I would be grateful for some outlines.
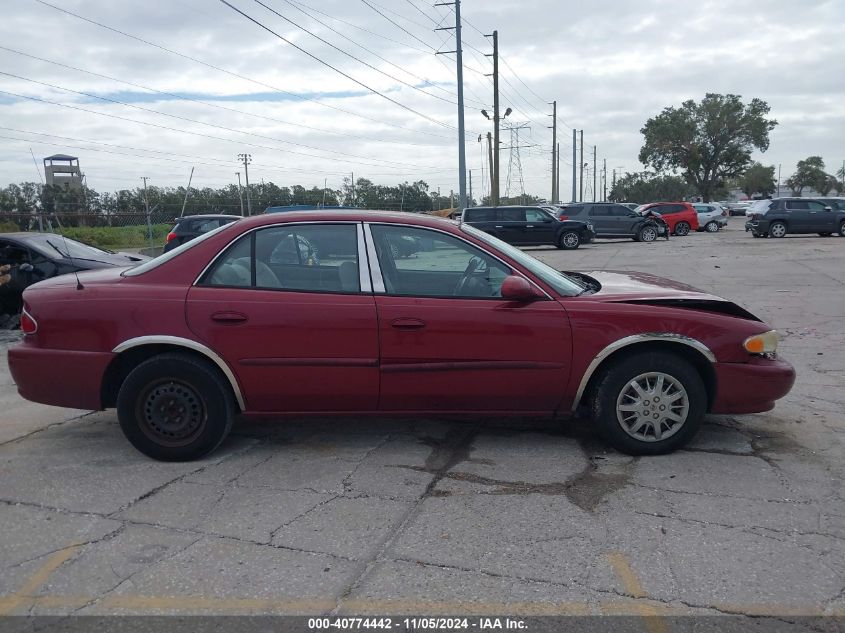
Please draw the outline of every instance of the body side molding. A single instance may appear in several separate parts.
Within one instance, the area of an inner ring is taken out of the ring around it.
[[[571,411],[575,412],[580,402],[589,381],[600,364],[608,357],[615,352],[631,345],[647,342],[671,342],[685,345],[694,349],[711,363],[716,363],[716,357],[708,347],[696,339],[673,333],[644,333],[625,337],[610,344],[598,353],[588,366],[583,375],[571,407]]]
[[[233,373],[225,361],[211,349],[205,345],[190,339],[166,335],[149,335],[134,338],[124,341],[115,347],[111,352],[119,354],[130,349],[146,345],[170,345],[187,348],[202,354],[215,363],[225,375],[232,388],[240,410],[245,412],[246,408],[240,387]]]

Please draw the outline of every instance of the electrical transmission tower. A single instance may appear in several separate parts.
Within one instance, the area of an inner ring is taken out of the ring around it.
[[[524,176],[521,162],[520,149],[525,148],[534,147],[534,145],[520,145],[520,130],[530,130],[530,126],[529,122],[514,122],[516,123],[504,124],[505,129],[509,130],[510,134],[510,151],[505,193],[505,197],[510,197],[512,185],[516,190],[517,184],[520,197],[523,197],[525,193],[524,186]]]

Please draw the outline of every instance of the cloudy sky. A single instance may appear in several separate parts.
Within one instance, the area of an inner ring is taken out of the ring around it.
[[[423,179],[444,194],[457,189],[457,85],[454,56],[434,54],[456,48],[452,32],[434,29],[454,24],[454,12],[429,0],[227,0],[176,0],[128,3],[103,0],[0,0],[0,184],[38,180],[33,160],[58,152],[78,156],[90,186],[103,191],[139,186],[143,175],[156,185],[184,185],[194,165],[193,185],[219,187],[236,181],[237,153],[251,153],[250,180],[337,188],[349,173],[387,184]],[[821,155],[833,173],[845,160],[845,84],[840,80],[845,51],[843,0],[595,0],[591,3],[554,0],[463,0],[467,159],[476,196],[489,190],[484,144],[477,141],[491,126],[479,111],[492,108],[491,43],[483,34],[499,30],[501,107],[514,109],[505,123],[517,124],[525,191],[545,196],[551,194],[551,101],[557,99],[563,199],[571,192],[572,128],[584,129],[585,157],[596,145],[599,166],[606,158],[608,170],[637,171],[642,123],[665,107],[712,91],[766,99],[780,124],[772,134],[770,151],[757,157],[766,164],[781,164],[784,180],[802,157]],[[502,193],[506,191],[512,133],[502,132]],[[516,165],[511,170],[510,193],[520,192]]]

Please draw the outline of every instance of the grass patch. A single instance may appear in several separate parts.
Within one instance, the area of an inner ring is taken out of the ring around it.
[[[92,246],[113,250],[129,248],[143,248],[151,246],[148,237],[148,226],[142,225],[121,227],[69,227],[56,231],[67,237]],[[152,246],[162,246],[168,233],[172,229],[172,224],[152,224]]]

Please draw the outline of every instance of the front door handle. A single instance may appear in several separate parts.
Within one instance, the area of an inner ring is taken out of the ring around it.
[[[227,311],[229,312],[216,312],[211,315],[211,319],[216,322],[226,324],[236,324],[248,321],[247,315],[237,312]]]
[[[419,319],[406,317],[395,318],[391,323],[392,327],[402,330],[416,330],[424,328],[427,324],[425,322]]]

